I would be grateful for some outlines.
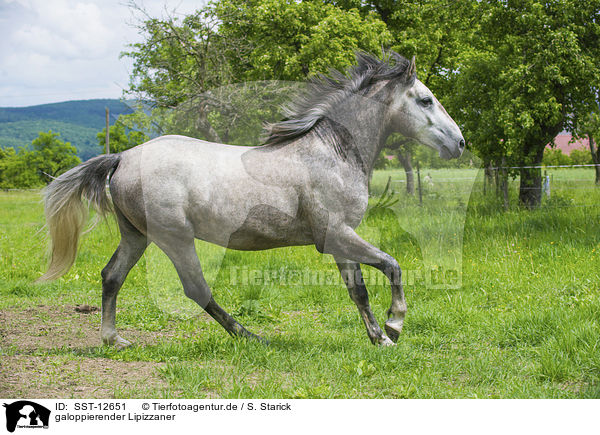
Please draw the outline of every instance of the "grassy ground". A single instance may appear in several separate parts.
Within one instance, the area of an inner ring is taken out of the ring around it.
[[[37,192],[0,193],[0,318],[0,397],[170,397],[423,398],[551,398],[600,397],[600,229],[598,225],[600,190],[594,187],[592,170],[552,171],[552,195],[539,210],[527,211],[514,208],[507,211],[491,195],[483,196],[476,170],[422,171],[432,179],[425,182],[423,204],[401,192],[402,183],[393,184],[400,201],[389,208],[374,208],[358,232],[396,257],[405,271],[408,312],[403,333],[396,347],[379,349],[369,343],[360,319],[330,260],[308,247],[249,253],[226,251],[199,243],[199,254],[217,301],[249,329],[271,340],[271,346],[230,338],[222,329],[185,298],[169,264],[158,250],[152,248],[132,271],[119,296],[117,324],[124,336],[137,344],[121,352],[99,344],[99,312],[81,313],[74,310],[79,303],[100,307],[100,272],[119,242],[115,224],[101,224],[83,238],[77,263],[65,277],[51,284],[32,284],[45,267],[42,208]],[[389,304],[389,288],[377,272],[365,267],[373,309],[382,323]],[[374,206],[388,178],[403,180],[401,171],[377,171],[372,182]]]

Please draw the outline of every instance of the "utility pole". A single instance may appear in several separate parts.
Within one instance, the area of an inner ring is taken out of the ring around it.
[[[105,140],[106,154],[110,154],[109,134],[109,108],[107,107],[105,107],[106,121],[106,131]]]

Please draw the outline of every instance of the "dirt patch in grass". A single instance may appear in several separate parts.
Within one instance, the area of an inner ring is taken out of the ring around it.
[[[98,398],[155,396],[168,387],[168,383],[159,376],[158,370],[163,364],[141,361],[126,362],[103,358],[88,358],[85,354],[101,345],[100,332],[100,315],[97,310],[88,314],[75,311],[75,306],[37,306],[24,309],[0,309],[0,397],[11,398]],[[124,337],[138,345],[153,344],[161,339],[176,335],[174,331],[166,329],[159,332],[138,331],[125,329],[120,331]]]
[[[158,376],[157,371],[161,364],[146,362],[125,362],[102,358],[76,358],[64,355],[41,356],[19,355],[6,356],[2,356],[2,370],[0,376],[0,397],[9,398],[113,398],[122,396],[142,398],[168,388],[168,384]]]
[[[30,353],[34,351],[63,348],[70,349],[83,349],[101,345],[100,330],[101,316],[99,310],[88,313],[77,312],[74,306],[49,306],[41,305],[20,310],[14,309],[0,310],[0,347],[16,349],[17,353]],[[126,329],[118,329],[121,335],[133,343],[139,345],[154,344],[160,338],[174,335],[174,331],[164,330],[157,332],[151,332]]]

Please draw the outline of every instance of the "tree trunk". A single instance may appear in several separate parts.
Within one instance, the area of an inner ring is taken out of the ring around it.
[[[197,106],[197,110],[192,113],[186,114],[189,116],[194,116],[196,117],[194,126],[196,130],[203,137],[201,138],[211,142],[219,143],[223,143],[219,134],[214,128],[208,118],[208,114],[210,109],[207,104],[202,104]]]
[[[406,192],[410,195],[414,195],[415,191],[414,174],[412,166],[412,158],[411,154],[409,150],[404,150],[404,152],[398,152],[397,157],[399,161],[402,165],[405,171],[406,175]]]
[[[596,166],[595,167],[595,182],[598,186],[600,183],[600,149],[594,141],[593,137],[590,135],[588,135],[589,140],[589,144],[593,162]]]
[[[546,134],[539,136],[545,139],[534,138],[535,142],[525,147],[524,152],[525,157],[522,162],[523,168],[520,169],[520,183],[519,198],[520,204],[530,209],[536,208],[541,205],[542,193],[542,175],[541,166],[545,147],[561,131],[562,123],[553,127],[544,129]]]
[[[520,184],[519,199],[521,204],[528,208],[532,209],[537,207],[541,204],[542,192],[542,181],[541,168],[522,168],[520,171]]]

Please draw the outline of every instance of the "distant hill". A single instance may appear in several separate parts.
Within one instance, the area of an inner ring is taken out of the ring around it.
[[[120,114],[133,112],[126,104],[116,99],[96,99],[92,100],[81,100],[25,107],[0,108],[0,147],[12,147],[29,146],[41,131],[51,130],[60,133],[61,140],[69,142],[77,148],[79,156],[82,160],[86,160],[101,153],[102,149],[97,142],[96,136],[105,126],[105,107],[109,108],[111,126]]]

